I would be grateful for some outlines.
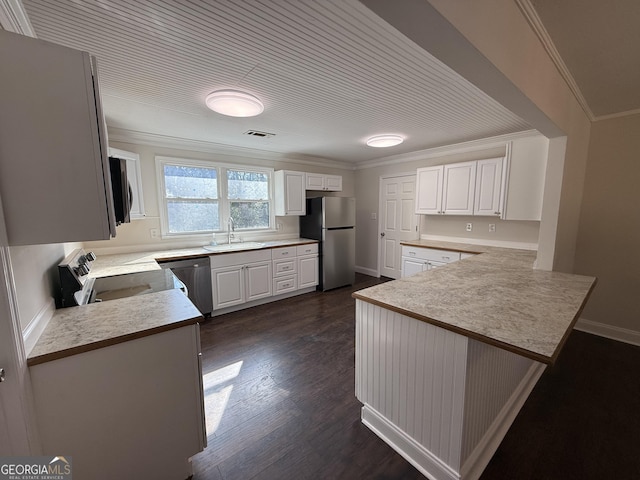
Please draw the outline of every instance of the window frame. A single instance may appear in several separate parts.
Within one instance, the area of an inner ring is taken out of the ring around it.
[[[230,213],[230,203],[238,199],[229,200],[228,196],[227,171],[232,170],[265,174],[268,181],[268,197],[267,202],[269,206],[269,224],[267,228],[236,229],[236,234],[266,233],[275,232],[274,172],[273,168],[262,167],[243,164],[233,164],[165,156],[155,156],[158,199],[162,237],[177,238],[200,237],[214,233],[227,233],[227,226]],[[169,232],[168,209],[164,172],[164,165],[214,169],[217,169],[218,191],[218,206],[220,214],[220,228],[216,230],[208,230],[185,232]]]

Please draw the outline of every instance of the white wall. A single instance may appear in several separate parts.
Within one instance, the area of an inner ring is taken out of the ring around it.
[[[142,251],[203,245],[210,241],[210,235],[194,236],[182,239],[170,238],[151,238],[150,229],[160,230],[160,222],[155,157],[158,155],[178,158],[193,159],[232,164],[267,167],[275,170],[286,169],[290,170],[341,175],[343,179],[343,191],[324,195],[355,196],[354,179],[354,171],[350,168],[325,167],[284,158],[272,159],[189,150],[182,148],[172,148],[130,143],[110,142],[111,146],[119,149],[140,154],[142,181],[146,218],[118,226],[115,238],[107,241],[85,242],[84,247],[88,250],[92,250],[99,254],[138,250]],[[282,229],[276,232],[255,234],[263,241],[272,238],[297,236],[299,231],[298,217],[276,217],[276,222],[282,224]],[[306,196],[320,196],[324,193],[309,191]],[[251,234],[244,234],[244,238],[251,239]]]
[[[59,285],[58,278],[57,266],[69,252],[80,245],[68,242],[68,244],[57,244],[9,247],[10,256],[17,295],[21,329],[24,331],[32,320],[44,310],[51,307],[56,296]]]
[[[486,140],[483,147],[480,142],[472,142],[477,145],[471,149],[467,143],[465,148],[458,146],[451,146],[451,150],[470,150],[463,153],[446,153],[444,147],[410,154],[411,161],[403,161],[404,156],[395,159],[390,157],[383,165],[368,167],[364,162],[357,171],[355,180],[357,217],[356,222],[356,236],[358,247],[356,254],[356,265],[362,270],[376,271],[378,267],[378,253],[379,229],[378,220],[372,220],[371,213],[379,213],[379,178],[384,175],[415,174],[417,168],[436,165],[504,156],[506,152],[506,138],[514,138],[510,136]],[[504,221],[493,218],[458,216],[428,216],[420,215],[419,233],[446,236],[458,237],[463,241],[467,238],[529,243],[534,244],[538,243],[539,226],[540,222],[526,222]],[[473,232],[466,232],[465,227],[467,222],[472,222],[474,226]],[[496,224],[496,232],[489,234],[488,223]]]

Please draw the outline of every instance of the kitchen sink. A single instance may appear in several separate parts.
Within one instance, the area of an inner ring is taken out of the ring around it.
[[[256,249],[264,247],[265,243],[255,242],[240,242],[236,243],[215,245],[205,245],[203,248],[206,250],[214,252],[221,252],[228,251],[243,250]]]

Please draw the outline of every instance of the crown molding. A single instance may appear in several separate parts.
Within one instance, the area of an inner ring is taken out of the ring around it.
[[[535,9],[529,0],[515,0],[522,13],[537,36],[561,75],[589,120],[593,122],[596,118],[583,95],[575,80],[561,57]]]
[[[354,170],[354,164],[318,157],[293,155],[224,144],[170,136],[110,127],[108,127],[108,137],[110,141],[140,145],[195,151],[205,153],[266,160],[324,167],[330,167],[345,170]]]
[[[0,24],[4,30],[36,38],[35,32],[31,24],[26,11],[23,6],[21,0],[0,0]]]
[[[503,146],[508,142],[517,139],[539,135],[541,134],[535,130],[526,130],[528,131],[519,132],[475,140],[442,146],[386,157],[372,161],[359,162],[356,166],[357,170],[404,163],[438,157],[469,152]]]
[[[617,118],[635,115],[640,114],[640,109],[632,109],[634,110],[629,110],[627,111],[610,114],[602,115],[595,117],[595,121],[607,120]]]

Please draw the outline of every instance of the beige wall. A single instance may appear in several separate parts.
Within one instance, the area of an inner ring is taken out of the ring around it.
[[[595,122],[592,127],[584,195],[579,225],[576,258],[576,272],[598,276],[598,283],[583,313],[583,317],[589,320],[640,332],[640,304],[637,297],[640,290],[640,164],[640,114]]]
[[[429,0],[430,4],[442,15],[548,118],[567,136],[567,146],[564,161],[553,159],[563,165],[548,165],[548,172],[556,172],[556,178],[546,180],[550,187],[557,183],[555,191],[545,191],[545,201],[539,239],[541,253],[552,258],[553,270],[573,271],[578,226],[589,140],[590,122],[515,2],[511,0],[485,0],[452,2],[447,0]],[[510,98],[501,98],[499,91],[493,97],[509,107]],[[558,195],[560,199],[558,205],[548,205],[549,201],[557,202]],[[543,131],[542,127],[532,122],[533,127]],[[561,170],[562,178],[557,178]]]
[[[84,249],[93,250],[100,254],[113,253],[130,250],[152,250],[202,245],[210,241],[210,235],[193,236],[186,238],[151,238],[150,229],[160,230],[160,222],[155,159],[156,155],[189,159],[203,160],[228,164],[249,165],[272,168],[276,170],[284,169],[317,173],[326,173],[342,175],[343,181],[343,192],[329,193],[325,195],[354,196],[354,172],[350,169],[303,164],[294,160],[256,158],[189,150],[124,143],[110,142],[111,146],[123,150],[136,153],[140,156],[143,193],[146,217],[117,227],[115,238],[107,241],[85,242]],[[281,223],[282,227],[278,232],[256,234],[262,240],[286,236],[295,236],[299,233],[298,217],[276,217],[276,223]],[[321,192],[307,192],[308,196],[321,196]],[[252,235],[247,233],[242,237],[248,240],[252,240]]]

